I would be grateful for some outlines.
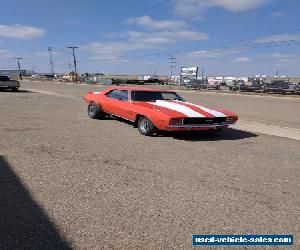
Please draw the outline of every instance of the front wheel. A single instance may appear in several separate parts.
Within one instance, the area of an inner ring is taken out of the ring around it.
[[[150,120],[146,117],[140,117],[138,120],[138,129],[141,134],[147,136],[153,135],[155,133],[156,129],[156,128]]]
[[[88,105],[88,116],[93,119],[99,119],[104,118],[106,114],[105,113],[100,106],[93,102]]]

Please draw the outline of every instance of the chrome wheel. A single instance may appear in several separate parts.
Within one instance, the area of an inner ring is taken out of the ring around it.
[[[143,135],[149,136],[156,132],[156,128],[153,124],[149,118],[145,117],[140,117],[138,120],[138,128],[139,132]]]
[[[143,119],[140,123],[140,129],[143,133],[147,133],[147,132],[149,128],[149,123],[147,119]]]
[[[89,105],[89,114],[91,115],[95,115],[95,108],[92,104],[90,107]]]
[[[105,115],[105,114],[102,109],[98,104],[94,103],[90,103],[87,110],[88,114],[89,117],[93,119],[100,119],[104,117]]]

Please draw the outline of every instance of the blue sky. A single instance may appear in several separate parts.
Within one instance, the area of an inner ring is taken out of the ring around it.
[[[53,46],[53,58],[56,72],[67,72],[72,61],[71,55],[65,47],[74,45],[80,48],[76,51],[78,62],[78,68],[80,72],[95,72],[129,74],[153,74],[168,75],[170,71],[169,57],[173,54],[176,59],[176,73],[183,66],[197,66],[204,71],[206,75],[223,75],[238,76],[263,74],[274,75],[277,69],[280,75],[300,75],[300,0],[161,0],[85,1],[75,0],[71,1],[57,0],[47,1],[29,0],[25,1],[17,0],[1,2],[0,29],[0,68],[16,69],[15,56],[22,56],[22,68],[32,69],[33,65],[38,72],[50,72],[49,62],[48,47]]]

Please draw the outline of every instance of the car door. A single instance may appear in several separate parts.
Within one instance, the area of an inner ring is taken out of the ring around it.
[[[129,101],[128,94],[128,90],[112,90],[105,95],[104,102],[102,105],[104,110],[107,112],[120,117],[131,120],[131,116],[129,114],[128,107]]]

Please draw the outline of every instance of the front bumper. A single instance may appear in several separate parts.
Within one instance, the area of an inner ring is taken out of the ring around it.
[[[7,88],[19,88],[20,86],[19,82],[3,82],[5,83],[0,83],[0,88],[6,89]]]
[[[168,125],[166,128],[166,130],[171,131],[177,131],[175,130],[181,131],[188,130],[186,131],[193,130],[214,130],[220,128],[227,127],[236,123],[234,122],[224,122],[222,123],[204,124],[191,124],[173,125]]]

